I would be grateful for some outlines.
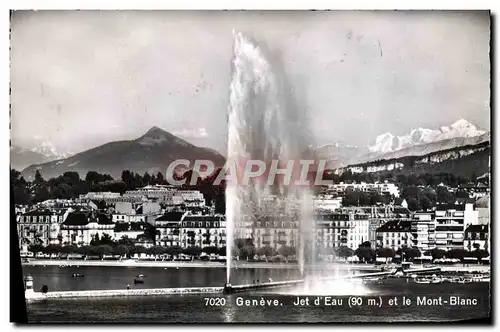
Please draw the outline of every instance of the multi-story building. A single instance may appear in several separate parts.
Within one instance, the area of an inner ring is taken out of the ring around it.
[[[489,225],[469,225],[465,230],[464,248],[467,250],[476,250],[474,249],[490,250]]]
[[[334,211],[340,208],[342,204],[342,198],[331,195],[322,195],[314,198],[313,202],[314,206],[313,204],[315,210],[330,211]]]
[[[62,241],[63,244],[68,245],[74,244],[77,245],[89,245],[94,236],[98,235],[100,239],[106,233],[111,239],[115,238],[114,229],[115,225],[109,217],[105,214],[96,212],[80,211],[76,211],[68,214],[66,220],[61,224],[60,229]]]
[[[412,243],[411,239],[412,237],[411,230],[412,232],[412,220],[405,219],[401,220],[397,219],[395,220],[390,220],[383,225],[377,229],[377,247],[382,248],[390,248],[396,251],[400,248],[405,247],[412,247]]]
[[[59,227],[64,221],[71,210],[69,209],[59,209],[55,210],[43,209],[37,209],[23,213],[17,216],[17,225],[19,244],[21,247],[33,244],[38,244],[42,245],[55,244],[59,244]]]
[[[285,215],[279,216],[266,215],[259,218],[255,223],[252,236],[254,247],[259,248],[270,247],[278,251],[282,247],[297,247],[299,233],[297,221],[290,217]]]
[[[220,215],[185,215],[181,222],[182,223],[180,237],[181,246],[184,248],[197,246],[202,248],[207,247],[221,247],[226,246],[226,220],[224,216]]]
[[[224,216],[220,215],[193,215],[188,212],[170,211],[155,220],[155,227],[157,231],[156,240],[157,244],[163,246],[179,246],[183,248],[198,246],[202,248],[209,247],[225,247],[227,239],[226,236],[226,220]]]
[[[115,223],[114,231],[114,240],[118,241],[119,240],[125,237],[134,240],[138,240],[142,235],[143,237],[148,226],[147,222],[142,222],[117,223]]]
[[[81,200],[105,200],[114,198],[118,198],[120,197],[120,193],[110,192],[89,192],[86,194],[80,195],[79,198]]]
[[[435,215],[434,211],[427,211],[423,212],[416,212],[413,217],[412,226],[412,246],[418,248],[422,253],[428,250],[432,249],[436,247],[436,242],[435,233],[436,229],[435,220]]]
[[[142,188],[134,190],[126,191],[123,196],[125,198],[138,198],[153,199],[159,202],[166,202],[170,201],[172,197],[177,191],[177,187],[169,185],[149,185]]]
[[[481,198],[476,201],[475,205],[476,209],[478,212],[478,224],[482,225],[491,223],[490,222],[490,210],[489,205],[490,199],[489,195],[486,196]]]
[[[382,195],[388,195],[396,197],[399,197],[399,188],[395,184],[386,182],[382,183],[363,183],[365,182],[357,183],[345,183],[341,182],[341,183],[329,185],[326,193],[341,195],[350,190],[366,192],[370,192],[375,191]]]
[[[170,211],[155,219],[154,226],[157,229],[156,240],[157,245],[169,247],[172,246],[181,246],[181,234],[182,224],[181,222],[184,216],[187,215],[187,212],[174,211]]]
[[[461,205],[451,204],[437,204],[434,214],[435,218],[435,242],[437,248],[447,250],[452,249],[463,248],[464,244],[464,232],[467,225],[478,225],[478,211],[474,210],[473,204],[465,204]]]

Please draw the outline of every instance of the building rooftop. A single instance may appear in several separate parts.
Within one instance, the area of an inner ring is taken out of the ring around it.
[[[465,233],[471,232],[482,233],[486,233],[489,231],[488,228],[489,225],[487,224],[483,225],[470,225],[465,229]]]
[[[155,219],[155,221],[181,221],[183,216],[185,212],[177,211],[169,211],[171,212],[167,212],[163,215],[158,218]]]
[[[410,220],[404,220],[396,219],[394,220],[390,220],[385,223],[385,224],[378,228],[376,232],[410,232],[411,230],[412,221]]]
[[[93,215],[92,213],[88,212],[83,212],[79,211],[70,213],[62,225],[69,226],[81,226],[86,225],[92,222],[96,222],[99,224],[104,225],[109,224],[113,224],[110,218],[106,215],[101,213],[97,215]]]

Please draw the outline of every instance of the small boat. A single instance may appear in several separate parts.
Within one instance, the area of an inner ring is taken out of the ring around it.
[[[134,284],[144,284],[144,275],[140,274],[138,274],[134,280]]]
[[[84,277],[84,275],[83,274],[75,273],[71,276],[75,278],[80,277]]]
[[[415,283],[422,284],[430,284],[431,282],[431,280],[427,278],[416,278],[414,279]]]
[[[433,275],[431,279],[431,283],[436,284],[441,283],[443,282],[443,278],[439,277],[435,275]]]

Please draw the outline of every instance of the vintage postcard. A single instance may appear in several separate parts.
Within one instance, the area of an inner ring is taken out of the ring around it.
[[[12,197],[11,252],[19,261],[19,274],[11,279],[11,291],[25,308],[27,323],[349,323],[490,321],[490,254],[492,245],[490,227],[490,69],[490,11],[96,11],[21,10],[11,12],[11,113],[10,176]]]

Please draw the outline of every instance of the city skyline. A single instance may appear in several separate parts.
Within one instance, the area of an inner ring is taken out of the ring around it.
[[[157,126],[196,144],[225,152],[227,133],[226,115],[232,51],[232,28],[252,36],[280,59],[301,103],[307,106],[318,145],[340,141],[364,147],[378,135],[388,131],[398,136],[418,127],[436,129],[463,118],[488,131],[490,124],[489,95],[489,12],[241,12],[64,12],[47,11],[42,12],[15,12],[11,20],[12,141],[20,145],[32,143],[35,136],[75,153],[112,141],[137,138],[152,126]]]

